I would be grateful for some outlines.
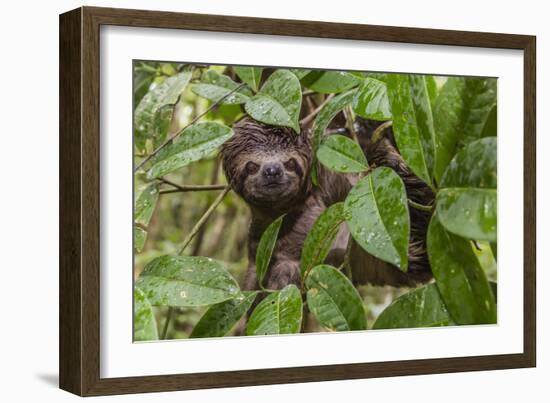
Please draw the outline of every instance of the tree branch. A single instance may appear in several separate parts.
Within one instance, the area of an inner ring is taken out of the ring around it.
[[[432,205],[427,206],[415,202],[410,199],[408,199],[408,202],[410,206],[418,210],[429,212],[432,212],[434,208],[434,206]]]
[[[243,83],[238,86],[216,101],[212,103],[210,107],[200,114],[195,117],[194,119],[173,135],[170,137],[150,154],[145,158],[135,167],[134,172],[136,172],[146,163],[158,153],[162,149],[173,141],[177,137],[183,133],[187,128],[194,124],[200,119],[217,106],[225,99],[229,97],[232,94],[240,89],[247,84]]]
[[[392,122],[391,120],[383,123],[376,128],[373,133],[371,137],[371,142],[372,144],[376,144],[382,137],[384,130],[392,126]]]
[[[353,114],[350,106],[346,106],[343,110],[345,118],[346,118],[346,125],[348,130],[351,134],[353,139],[356,143],[359,143],[356,129],[354,123]]]
[[[228,185],[224,190],[216,199],[214,202],[202,216],[199,220],[195,225],[189,234],[183,242],[181,247],[178,253],[180,256],[193,239],[194,237],[212,214],[220,203],[221,203],[227,194],[231,189]]]
[[[300,126],[306,125],[310,123],[317,115],[320,111],[334,96],[334,94],[331,94],[314,110],[308,115],[301,120],[299,121]]]
[[[221,190],[225,189],[230,185],[222,184],[200,185],[181,185],[173,182],[167,179],[161,177],[157,179],[166,184],[174,187],[176,189],[162,189],[158,192],[161,194],[166,194],[182,192],[200,191]]]

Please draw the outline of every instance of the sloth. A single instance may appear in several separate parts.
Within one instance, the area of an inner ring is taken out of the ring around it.
[[[300,285],[300,273],[299,262],[304,241],[317,218],[328,206],[344,200],[350,190],[360,177],[358,174],[344,174],[331,171],[314,161],[311,142],[307,129],[298,134],[290,128],[267,125],[246,117],[234,124],[234,135],[222,146],[221,155],[224,173],[231,187],[249,206],[252,218],[248,236],[248,253],[249,263],[245,277],[244,290],[255,290],[260,288],[256,277],[255,258],[260,239],[265,229],[276,219],[285,213],[269,267],[262,286],[268,289],[281,289],[290,284]],[[349,259],[354,283],[359,284],[402,286],[411,286],[430,280],[431,272],[426,253],[426,234],[430,213],[410,208],[411,226],[409,253],[409,268],[407,273],[368,254],[352,238],[344,223],[341,227],[325,262],[337,267],[343,263],[349,239],[351,241]],[[359,142],[372,166],[387,166],[393,168],[401,177],[405,184],[408,198],[418,203],[429,205],[433,202],[434,196],[430,189],[409,170],[397,150],[391,133],[374,144],[371,140],[372,134],[379,123],[358,119],[356,123]],[[313,163],[317,163],[318,186],[312,185],[311,172]]]

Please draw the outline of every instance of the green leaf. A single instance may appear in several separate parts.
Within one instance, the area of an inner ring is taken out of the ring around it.
[[[399,151],[410,169],[422,180],[432,187],[431,175],[433,171],[434,159],[434,146],[435,138],[432,113],[424,76],[416,75],[390,74],[387,78],[387,89],[393,117],[393,131]]]
[[[166,105],[175,104],[191,78],[192,74],[192,68],[186,67],[184,71],[171,77],[167,78],[161,83],[145,94],[135,109],[134,120],[136,129],[143,133],[148,137],[153,136],[155,119],[158,110]]]
[[[317,219],[305,239],[301,254],[300,268],[302,278],[310,270],[314,267],[324,262],[339,231],[341,224],[345,221],[344,204],[340,202],[332,205],[323,211]]]
[[[492,108],[488,115],[483,129],[481,133],[480,137],[496,137],[497,135],[497,105],[495,104]]]
[[[279,231],[283,221],[284,214],[270,224],[263,233],[258,244],[255,261],[258,283],[262,286],[264,277],[268,270],[272,254],[275,247]]]
[[[201,77],[201,83],[191,85],[191,90],[196,94],[202,97],[210,100],[214,102],[219,102],[222,98],[228,96],[221,103],[224,104],[241,104],[247,102],[252,94],[248,88],[244,87],[227,96],[230,93],[236,89],[239,85],[232,80],[228,76],[219,74],[214,70],[209,70]]]
[[[298,122],[302,99],[300,83],[295,75],[289,71],[283,69],[275,72],[267,79],[258,93],[245,104],[245,108],[248,114],[253,118],[267,124],[289,127],[293,129],[298,133],[300,132],[299,121]]]
[[[369,77],[365,78],[358,91],[353,103],[353,108],[355,113],[363,118],[375,120],[379,121],[383,121],[392,119],[392,115],[387,94],[387,88],[385,83],[379,80]]]
[[[388,329],[429,327],[446,326],[454,324],[441,297],[438,288],[434,283],[429,285],[416,289],[395,299],[380,315],[373,326],[373,329]]]
[[[136,225],[134,225],[133,237],[134,243],[134,248],[138,253],[142,251],[146,241],[147,233],[144,229]]]
[[[389,74],[385,73],[370,72],[366,72],[368,73],[365,73],[365,77],[372,78],[381,81],[385,83]]]
[[[157,182],[151,184],[144,188],[137,198],[135,203],[134,216],[134,221],[146,227],[149,223],[158,200],[159,194],[159,190]]]
[[[391,168],[381,167],[376,169],[360,180],[350,191],[345,201],[346,219],[351,233],[356,242],[366,251],[377,258],[395,265],[403,271],[407,271],[408,261],[409,232],[410,226],[407,199],[405,188],[401,179]]]
[[[495,242],[491,242],[490,245],[491,251],[495,261],[497,261],[497,252],[498,248],[497,247],[497,243]]]
[[[312,133],[314,152],[316,152],[324,136],[325,131],[330,123],[339,112],[352,102],[357,92],[358,91],[354,89],[336,96],[330,100],[321,108],[312,125]]]
[[[348,173],[363,172],[369,169],[368,162],[361,148],[358,143],[347,137],[340,135],[331,135],[324,140],[318,149],[316,155],[318,160],[329,169],[337,172]]]
[[[466,238],[496,242],[497,238],[497,137],[488,137],[473,142],[460,151],[452,160],[443,176],[437,196],[437,211],[442,224],[448,231]]]
[[[321,108],[312,125],[313,155],[315,156],[322,140],[324,138],[327,127],[337,114],[353,101],[357,90],[354,89],[336,96],[330,100]],[[315,158],[312,165],[314,168],[312,171],[312,180],[314,184],[317,184],[317,177],[315,168],[316,164],[316,159]]]
[[[239,76],[241,80],[247,84],[256,92],[257,92],[260,84],[261,78],[262,73],[263,69],[258,67],[233,67],[233,69],[238,76]]]
[[[214,122],[203,122],[187,127],[180,136],[177,141],[167,146],[160,152],[155,160],[154,164],[147,174],[150,179],[160,177],[185,166],[192,162],[199,160],[210,154],[231,137],[233,133],[232,129],[224,125]]]
[[[438,90],[436,81],[433,75],[425,75],[426,85],[428,95],[430,103],[432,110],[433,111],[438,93]],[[435,116],[434,119],[435,121]]]
[[[153,133],[152,137],[153,141],[153,145],[155,148],[159,146],[166,140],[171,124],[174,110],[174,106],[170,105],[166,105],[159,109],[155,115]]]
[[[327,265],[320,265],[313,268],[306,279],[307,295],[307,303],[310,310],[315,316],[322,326],[334,331],[366,330],[367,325],[364,307],[360,295],[348,278],[334,267]]]
[[[134,106],[137,106],[143,97],[148,91],[156,75],[156,69],[151,66],[151,70],[145,70],[136,68],[136,66],[134,63],[133,87],[134,89]]]
[[[228,300],[211,306],[205,314],[201,318],[192,331],[190,338],[220,337],[224,336],[228,333],[250,308],[258,293],[257,291],[252,292],[246,291],[238,298]]]
[[[146,228],[149,223],[155,208],[159,195],[158,183],[151,183],[143,189],[135,201],[134,216],[134,247],[137,252],[141,252],[145,244],[147,235]]]
[[[496,136],[496,107],[497,97],[496,79],[489,79],[454,77],[450,77],[443,86],[436,100],[434,110],[434,123],[436,138],[434,176],[439,183],[447,166],[457,151],[470,142],[485,136]]]
[[[288,69],[300,80],[304,77],[311,72],[311,70],[305,69]]]
[[[299,289],[292,284],[287,286],[283,289],[272,293],[262,301],[258,305],[250,316],[247,326],[247,335],[265,335],[300,333],[302,317],[302,301]]]
[[[135,286],[133,295],[134,297],[134,341],[158,340],[158,333],[157,326],[152,307],[149,301],[142,290],[141,290]]]
[[[306,87],[314,91],[327,94],[332,93],[340,93],[358,85],[363,81],[359,78],[350,73],[342,71],[312,71],[301,79],[302,84]]]
[[[155,259],[147,264],[135,284],[143,290],[152,305],[157,306],[191,307],[209,305],[242,296],[236,282],[221,263],[206,257],[188,256],[171,256],[167,255]]]
[[[455,322],[459,324],[481,324],[496,323],[496,309],[495,300],[489,283],[483,270],[480,266],[479,262],[472,249],[470,242],[447,231],[441,224],[436,213],[432,218],[428,230],[427,243],[429,260],[438,288],[447,308]]]

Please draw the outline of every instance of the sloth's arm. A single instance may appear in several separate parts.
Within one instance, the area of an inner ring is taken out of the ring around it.
[[[293,284],[300,287],[300,270],[299,261],[285,256],[276,257],[276,258],[269,270],[266,281],[266,288],[269,289],[276,290],[281,289],[290,284]]]

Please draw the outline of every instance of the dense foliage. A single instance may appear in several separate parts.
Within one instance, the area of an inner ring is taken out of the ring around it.
[[[134,65],[134,139],[136,190],[134,213],[134,245],[136,253],[134,304],[134,340],[166,339],[174,313],[201,315],[187,334],[191,337],[227,336],[250,308],[258,292],[242,291],[233,274],[236,265],[227,261],[231,251],[216,259],[199,255],[204,248],[205,225],[220,208],[233,209],[231,217],[215,230],[220,234],[210,250],[221,249],[235,237],[228,222],[247,213],[218,176],[217,148],[232,135],[231,124],[245,113],[259,121],[300,131],[301,107],[306,97],[315,96],[321,106],[312,118],[311,132],[316,160],[331,170],[346,173],[360,173],[361,177],[344,202],[330,206],[319,217],[305,240],[300,263],[301,287],[290,285],[281,290],[262,290],[268,294],[254,309],[246,327],[246,335],[283,334],[303,331],[304,304],[321,328],[336,331],[496,323],[496,286],[487,279],[495,275],[497,215],[496,136],[496,79],[285,69],[265,69],[254,67],[200,66],[138,62]],[[386,302],[387,307],[370,319],[362,290],[355,287],[345,266],[338,268],[323,264],[340,225],[345,223],[356,242],[368,253],[406,272],[408,268],[409,204],[402,179],[390,168],[370,166],[356,139],[327,131],[331,121],[342,112],[351,123],[355,116],[386,122],[385,127],[392,126],[398,149],[410,169],[437,193],[435,206],[416,206],[434,211],[428,230],[428,254],[435,281],[418,289],[402,290],[401,295]],[[177,227],[183,217],[176,217],[169,245],[146,247],[162,193],[187,200],[186,211],[191,211],[197,203],[205,208],[193,214],[192,226]],[[268,269],[282,218],[273,222],[262,235],[256,258],[257,277],[261,280]],[[203,182],[184,185],[174,182],[174,175],[183,172],[189,180],[199,171]],[[235,260],[247,260],[244,251]],[[221,192],[215,196],[196,196]],[[185,252],[193,244],[193,252]],[[243,222],[235,224],[242,230]]]

